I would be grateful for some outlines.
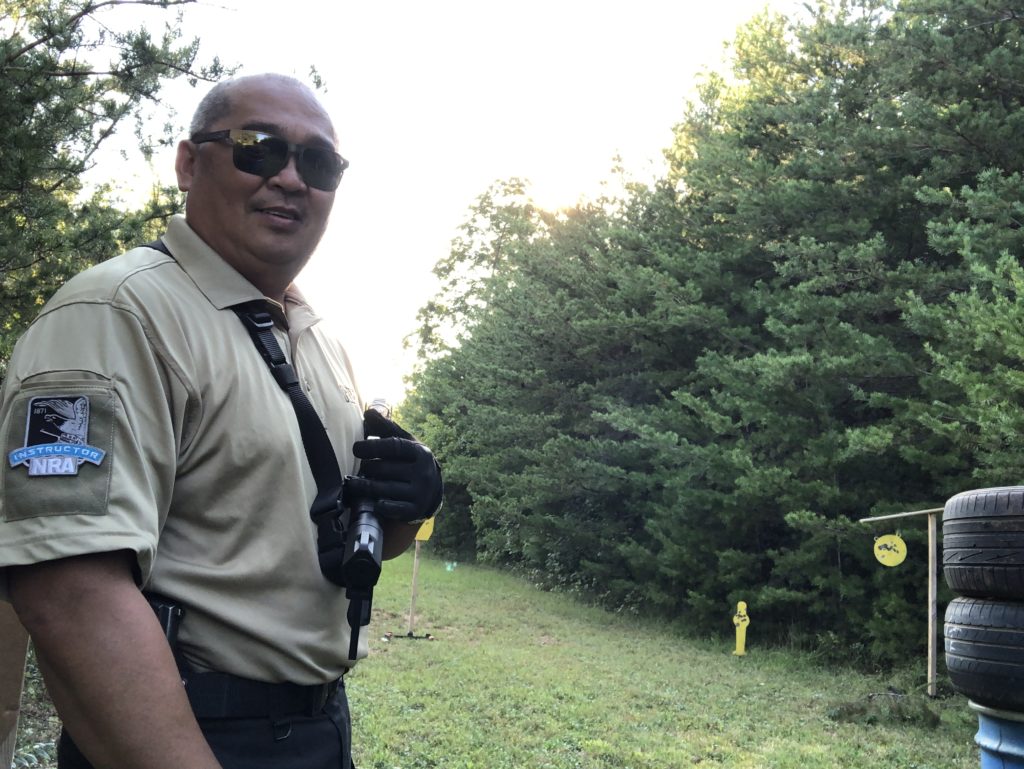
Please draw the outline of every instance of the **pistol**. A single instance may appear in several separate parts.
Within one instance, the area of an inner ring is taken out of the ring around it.
[[[146,593],[145,597],[154,611],[171,648],[174,649],[177,642],[178,631],[185,612],[181,606],[162,596]]]

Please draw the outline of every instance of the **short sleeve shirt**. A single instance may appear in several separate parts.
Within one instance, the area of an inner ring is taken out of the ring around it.
[[[179,636],[182,653],[194,666],[262,680],[309,684],[331,680],[351,665],[344,590],[325,580],[318,568],[315,527],[308,516],[316,491],[291,401],[279,387],[231,306],[265,297],[213,251],[178,217],[172,219],[163,240],[173,256],[143,246],[73,277],[50,301],[16,346],[0,397],[0,431],[6,452],[0,473],[0,599],[6,594],[5,567],[89,553],[127,549],[135,553],[141,586],[181,603],[187,612]],[[357,471],[351,444],[362,437],[362,413],[348,357],[296,291],[288,291],[283,308],[275,304],[275,334],[328,432],[343,475]]]

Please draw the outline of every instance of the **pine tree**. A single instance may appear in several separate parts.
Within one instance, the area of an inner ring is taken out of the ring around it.
[[[18,0],[1,0],[0,11],[0,139],[0,325],[0,377],[16,339],[51,293],[74,273],[151,237],[159,221],[180,208],[181,199],[175,190],[158,189],[141,209],[127,212],[110,202],[109,189],[100,189],[84,197],[81,175],[95,164],[97,150],[117,132],[125,130],[146,104],[155,104],[163,81],[178,77],[215,79],[222,71],[216,59],[209,68],[195,68],[198,41],[181,45],[178,33],[169,23],[159,40],[144,29],[115,32],[118,7],[146,5],[164,9],[186,5],[195,0]],[[144,155],[151,149],[152,137],[138,136]],[[108,66],[98,63],[102,55],[114,56]]]

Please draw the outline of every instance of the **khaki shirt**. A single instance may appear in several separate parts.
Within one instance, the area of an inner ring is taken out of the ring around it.
[[[187,612],[180,633],[181,650],[195,666],[262,680],[311,684],[333,679],[354,663],[347,658],[349,638],[344,591],[321,576],[309,509],[316,492],[291,401],[276,383],[231,305],[264,297],[211,249],[177,216],[163,239],[174,257],[140,247],[73,277],[51,300],[16,346],[0,398],[0,430],[6,456],[0,474],[0,599],[6,595],[5,566],[125,549],[135,552],[140,585],[182,603]],[[290,291],[274,332],[328,431],[343,475],[357,472],[351,444],[362,437],[362,413],[347,355],[317,324],[317,318],[298,293]],[[364,632],[359,657],[365,656]]]

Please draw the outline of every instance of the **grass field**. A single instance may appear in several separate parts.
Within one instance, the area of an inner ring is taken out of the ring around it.
[[[923,674],[873,677],[850,671],[819,668],[806,654],[757,648],[757,606],[751,606],[747,657],[734,657],[732,641],[691,641],[663,626],[644,623],[577,604],[567,596],[539,592],[524,582],[492,570],[461,565],[449,572],[443,562],[421,558],[415,634],[430,633],[436,641],[402,638],[408,629],[412,556],[390,563],[376,592],[370,661],[359,666],[348,681],[359,769],[501,769],[526,766],[548,769],[676,769],[694,766],[721,766],[736,769],[960,769],[980,765],[973,737],[978,723],[960,695],[934,700],[925,697]],[[723,627],[731,631],[733,607],[723,606]]]
[[[692,640],[665,626],[645,623],[577,604],[570,597],[541,592],[521,580],[487,568],[459,565],[450,571],[442,561],[421,558],[415,638],[407,638],[413,558],[410,554],[389,563],[375,592],[373,621],[368,629],[372,655],[346,679],[353,712],[357,764],[362,769],[668,769],[717,766],[744,769],[977,769],[980,760],[972,739],[978,723],[958,694],[935,700],[923,696],[924,681],[909,672],[880,677],[817,666],[809,656],[786,650],[767,650],[757,645],[757,607],[752,605],[747,657],[734,657],[731,640]],[[29,700],[21,751],[53,731],[37,689]],[[724,606],[723,627],[731,630],[732,607]]]

